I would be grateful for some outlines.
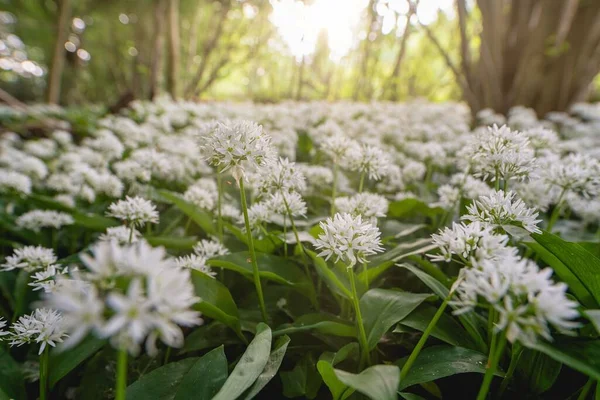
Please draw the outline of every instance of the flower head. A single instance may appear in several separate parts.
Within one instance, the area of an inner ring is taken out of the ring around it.
[[[13,255],[6,257],[5,263],[0,265],[0,271],[10,271],[16,269],[23,269],[29,272],[34,272],[46,269],[57,262],[57,258],[54,253],[53,249],[45,248],[41,246],[26,246],[19,249],[15,249]]]
[[[59,229],[63,226],[74,224],[74,218],[69,214],[51,210],[33,210],[19,216],[16,221],[16,225],[22,228],[38,232],[43,228]]]
[[[47,346],[55,347],[57,343],[62,343],[66,335],[64,328],[61,314],[54,310],[42,308],[35,310],[32,314],[22,316],[11,326],[11,330],[5,339],[9,341],[9,346],[20,346],[24,344],[35,343],[40,343],[39,355],[43,352]]]
[[[120,200],[110,205],[107,215],[112,216],[121,220],[125,221],[133,226],[141,227],[147,223],[158,223],[159,215],[153,203],[140,197],[131,197],[127,196],[125,200]]]

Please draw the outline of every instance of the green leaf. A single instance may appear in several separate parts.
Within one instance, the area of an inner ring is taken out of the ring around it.
[[[199,271],[191,270],[191,279],[196,295],[200,297],[202,301],[197,304],[193,307],[208,317],[224,323],[232,329],[240,338],[244,338],[241,332],[241,327],[238,309],[227,287],[217,280]]]
[[[276,374],[282,362],[288,346],[290,339],[287,335],[279,338],[275,344],[274,349],[271,353],[264,369],[252,386],[248,391],[244,397],[245,400],[249,400],[255,397],[269,382]]]
[[[600,333],[600,310],[587,310],[583,311],[583,313],[592,323],[592,324],[598,333]]]
[[[91,335],[89,335],[82,341],[73,348],[64,350],[59,349],[55,349],[50,353],[49,366],[49,374],[48,378],[49,386],[52,387],[61,379],[78,366],[97,352],[103,347],[107,340],[97,338]]]
[[[429,294],[419,294],[382,289],[371,289],[364,294],[360,300],[360,307],[364,320],[364,327],[366,332],[369,349],[374,349],[382,336],[395,324],[408,315],[424,301],[432,296]]]
[[[218,347],[203,356],[195,362],[184,376],[175,393],[174,400],[183,400],[190,399],[207,400],[212,399],[226,381],[228,373],[228,367],[227,360],[224,353],[223,346]]]
[[[283,241],[275,235],[268,235],[270,236],[258,239],[254,238],[253,243],[256,251],[268,254],[274,253],[276,249],[283,245]],[[228,229],[234,236],[244,244],[248,245],[246,233],[239,228],[229,223],[224,222],[224,227]]]
[[[350,389],[347,385],[340,381],[336,374],[335,370],[330,362],[325,360],[319,360],[317,363],[317,368],[323,380],[329,389],[332,395],[332,400],[341,400],[345,399],[351,395],[354,391],[354,389]]]
[[[187,358],[181,361],[170,363],[158,368],[143,376],[128,387],[126,391],[126,400],[145,400],[149,399],[156,400],[173,400],[180,384],[186,375],[200,358],[193,357]]]
[[[36,294],[29,285],[30,279],[29,271],[21,270],[17,273],[17,278],[15,284],[13,298],[14,298],[15,308],[14,312],[17,317],[21,316],[29,311],[29,307],[36,295]]]
[[[393,400],[397,399],[397,392],[400,379],[400,369],[394,365],[375,365],[363,371],[359,374],[354,374],[336,369],[334,370],[337,377],[342,383],[360,392],[374,400]]]
[[[0,347],[0,399],[25,399],[26,397],[24,382],[20,366],[10,355],[4,348]]]
[[[477,345],[478,349],[482,351],[487,351],[487,345],[481,334],[480,325],[476,317],[473,313],[461,314],[458,318],[466,330]],[[424,272],[418,268],[408,264],[402,264],[398,266],[407,269],[414,274],[438,296],[442,299],[445,299],[449,293],[449,289],[430,275]]]
[[[235,399],[251,386],[261,374],[269,360],[272,334],[270,329],[264,322],[257,325],[257,334],[246,350],[223,386],[212,400],[230,400]]]
[[[314,313],[315,314],[306,314],[296,319],[293,323],[280,326],[273,334],[275,336],[286,334],[290,334],[314,330],[324,334],[345,337],[356,337],[356,330],[354,326],[341,319],[331,315]]]
[[[315,399],[323,381],[316,367],[316,362],[311,353],[308,353],[298,362],[292,371],[281,371],[280,375],[283,387],[283,395],[288,398],[304,396],[309,399]]]
[[[596,380],[600,380],[600,340],[587,340],[568,338],[558,338],[552,343],[539,341],[530,347],[545,354],[558,361],[570,367],[591,377]]]
[[[216,234],[216,229],[214,225],[212,216],[207,213],[198,207],[184,200],[179,194],[165,190],[158,190],[158,195],[168,202],[174,205],[195,222],[202,230],[208,234]]]
[[[182,237],[164,236],[146,236],[145,239],[150,245],[156,247],[161,246],[169,249],[185,251],[190,250],[198,243],[198,238],[195,236]]]
[[[325,282],[332,292],[344,297],[344,298],[348,299],[352,298],[352,294],[349,288],[349,285],[344,282],[331,268],[329,268],[325,260],[317,255],[317,254],[307,249],[306,252],[311,258],[318,273]]]
[[[547,232],[540,234],[531,234],[532,238],[561,261],[589,292],[593,297],[597,303],[600,303],[600,259],[576,243],[566,242],[557,236]],[[564,280],[568,284],[572,284],[571,282]]]
[[[430,347],[423,349],[415,361],[407,376],[400,383],[399,390],[418,384],[429,382],[449,376],[465,373],[477,373],[486,374],[487,355],[465,348],[442,345]],[[405,363],[408,357],[404,357],[396,363],[401,367]],[[497,372],[496,375],[502,376],[502,372]]]
[[[397,218],[406,217],[404,216],[419,214],[424,216],[431,217],[442,214],[444,213],[444,209],[440,207],[431,207],[426,203],[421,200],[414,198],[408,198],[398,201],[394,201],[389,204],[388,217]]]
[[[451,315],[443,313],[431,332],[431,336],[443,341],[454,346],[463,347],[474,349],[475,345],[466,331]],[[418,308],[400,321],[399,324],[422,332],[426,329],[436,312],[436,308],[427,304],[421,304]]]
[[[310,278],[306,276],[298,266],[289,260],[277,256],[261,253],[256,254],[260,277],[264,279],[271,280],[289,286],[293,288],[310,299],[313,304],[316,304],[316,294]],[[229,269],[241,273],[251,280],[253,272],[249,252],[238,252],[210,259],[207,263],[211,266]]]
[[[527,246],[531,248],[547,265],[551,267],[556,275],[564,282],[568,285],[570,293],[571,291],[579,302],[587,307],[598,308],[597,302],[588,290],[579,279],[564,263],[551,252],[539,243],[535,242],[526,242]]]
[[[194,329],[190,334],[185,337],[185,342],[183,348],[178,353],[179,355],[191,352],[205,350],[222,344],[224,345],[239,344],[239,338],[233,334],[232,330],[221,322],[214,321]]]
[[[540,394],[550,389],[553,385],[560,374],[562,365],[561,362],[554,360],[547,355],[530,349],[524,349],[518,361],[516,377],[520,380],[526,382],[526,387],[536,394]]]

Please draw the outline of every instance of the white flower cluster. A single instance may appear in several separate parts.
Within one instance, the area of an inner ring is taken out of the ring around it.
[[[335,203],[336,209],[341,213],[347,213],[354,216],[361,215],[365,220],[370,222],[374,225],[377,225],[377,218],[384,218],[387,214],[389,205],[389,201],[384,196],[377,194],[364,192],[366,193],[359,193],[351,197],[342,197],[336,198]]]
[[[42,308],[38,308],[32,314],[22,316],[15,322],[11,326],[9,331],[1,331],[6,324],[4,321],[0,320],[0,340],[8,341],[10,346],[20,346],[24,344],[36,343],[40,345],[38,354],[42,354],[47,346],[55,347],[57,343],[62,343],[67,335],[64,328],[63,319],[60,313],[54,310]]]
[[[154,204],[150,201],[139,197],[131,197],[127,196],[125,200],[120,200],[114,203],[110,204],[107,215],[117,218],[126,222],[131,227],[141,227],[148,223],[158,223],[159,215]]]
[[[51,210],[33,210],[19,216],[15,222],[18,227],[38,232],[44,228],[59,229],[64,226],[73,224],[75,219],[69,214]]]

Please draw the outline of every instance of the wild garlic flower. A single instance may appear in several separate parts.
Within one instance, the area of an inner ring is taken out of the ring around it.
[[[195,254],[175,258],[175,265],[180,268],[184,268],[196,270],[205,274],[213,278],[216,276],[216,272],[212,271],[211,267],[206,264],[206,257]]]
[[[351,268],[357,263],[366,263],[366,257],[383,251],[380,238],[381,233],[377,227],[368,222],[364,222],[360,215],[354,217],[347,213],[336,213],[333,218],[328,218],[325,222],[320,222],[320,226],[323,231],[315,241],[315,247],[320,250],[319,256],[323,256],[327,260],[334,255],[336,262],[340,260],[346,264]]]
[[[378,147],[367,145],[362,145],[357,153],[353,154],[344,167],[350,170],[366,174],[371,180],[379,180],[388,174],[389,167],[392,163],[391,157]]]
[[[475,176],[487,180],[495,181],[499,179],[506,181],[514,179],[523,180],[529,177],[535,166],[535,154],[527,136],[504,125],[500,127],[495,125],[485,130],[479,130],[472,139],[470,144],[459,154],[460,158],[468,161]]]
[[[215,193],[198,186],[192,184],[185,192],[183,196],[185,200],[193,204],[199,208],[209,210],[213,210],[216,204]]]
[[[8,341],[10,346],[20,346],[24,344],[36,343],[40,343],[39,355],[43,352],[47,346],[55,347],[57,343],[61,343],[67,335],[64,330],[62,318],[61,314],[57,311],[43,308],[38,308],[32,314],[21,316],[16,322],[11,325],[10,331],[4,340]]]
[[[64,226],[73,224],[75,219],[69,214],[51,210],[33,210],[19,216],[15,222],[18,227],[38,232],[44,228],[58,229]]]
[[[125,226],[118,226],[116,227],[111,227],[107,228],[106,232],[100,235],[98,239],[101,241],[114,241],[120,245],[125,245],[131,243],[135,243],[139,241],[141,237],[141,233],[136,229]]]
[[[518,226],[532,233],[542,233],[537,224],[542,221],[537,219],[538,213],[534,209],[528,208],[521,199],[516,199],[514,192],[505,193],[501,190],[487,196],[482,196],[467,207],[468,214],[463,215],[461,219],[474,222],[478,221],[482,223],[488,224],[496,228],[506,228],[510,226]]]
[[[438,197],[439,197],[438,201],[430,204],[435,207],[440,207],[449,210],[457,208],[459,206],[461,198],[461,190],[457,187],[450,185],[446,184],[440,186],[437,190]]]
[[[200,142],[200,149],[210,164],[218,167],[223,172],[230,170],[237,182],[242,178],[246,169],[255,169],[270,162],[274,159],[274,150],[270,142],[270,136],[263,132],[262,126],[250,121],[226,121],[219,122],[213,132],[199,138]]]
[[[303,164],[301,163],[297,163],[296,166],[301,173],[306,177],[306,181],[309,189],[316,192],[323,188],[328,187],[333,183],[333,173],[331,169],[324,166]]]
[[[4,329],[7,325],[6,319],[5,321],[1,316],[0,318],[0,337],[5,336],[9,334],[9,332],[5,331],[4,330]]]
[[[6,257],[5,261],[6,262],[0,265],[0,271],[9,271],[17,269],[23,269],[30,273],[46,269],[57,262],[57,258],[54,253],[54,250],[49,248],[45,248],[41,246],[26,246],[15,250],[14,249],[13,255]]]
[[[541,173],[545,182],[551,185],[557,186],[560,190],[573,193],[587,198],[595,196],[600,193],[600,162],[593,158],[584,154],[571,154],[557,162],[550,163]]]
[[[307,207],[305,202],[300,194],[296,192],[276,192],[267,199],[265,203],[266,208],[272,213],[289,217],[288,210],[292,217],[296,217],[301,216],[306,217]]]
[[[257,173],[261,179],[258,183],[259,193],[290,192],[296,191],[298,192],[302,192],[306,190],[306,184],[305,177],[295,163],[283,158],[279,158],[279,160],[260,169]]]
[[[541,126],[525,129],[522,133],[529,138],[529,141],[532,147],[537,151],[545,149],[551,149],[556,146],[560,139],[557,133],[550,129]]]
[[[69,267],[65,267],[61,269],[58,265],[51,265],[44,269],[40,270],[34,273],[30,276],[31,282],[27,285],[32,287],[34,291],[42,291],[46,293],[51,293],[54,289],[56,284],[56,280],[61,276],[67,275],[71,269]],[[76,266],[74,269],[76,270]]]
[[[573,320],[579,316],[577,303],[568,299],[566,295],[567,287],[564,283],[554,283],[550,278],[552,270],[548,268],[541,271],[535,262],[527,259],[520,259],[515,252],[508,257],[475,261],[471,267],[463,268],[460,272],[456,288],[456,298],[452,302],[457,308],[455,313],[468,312],[483,301],[488,303],[499,313],[499,320],[495,326],[496,332],[505,330],[507,339],[511,342],[519,341],[527,346],[534,344],[540,336],[551,341],[550,324],[563,333],[568,333],[580,325]]]
[[[432,235],[433,244],[437,245],[440,254],[428,255],[435,262],[448,262],[452,260],[453,256],[457,256],[462,262],[471,262],[472,260],[495,259],[505,258],[517,250],[507,246],[509,239],[507,235],[494,233],[492,227],[478,222],[474,222],[470,224],[460,223],[453,223],[451,227],[446,227],[437,234]]]
[[[31,193],[32,183],[30,177],[24,174],[14,171],[8,169],[0,168],[0,193],[12,193],[21,194],[27,195]]]
[[[388,200],[384,197],[378,194],[363,192],[350,197],[340,197],[335,199],[335,208],[341,213],[347,213],[354,216],[361,215],[365,221],[368,221],[375,225],[377,224],[377,218],[383,218],[387,215],[389,204]]]
[[[229,250],[222,244],[216,240],[209,240],[203,239],[193,246],[194,252],[198,255],[207,258],[205,259],[210,259],[215,257],[229,254]]]
[[[159,215],[154,204],[150,201],[139,197],[131,197],[127,196],[125,200],[120,200],[114,203],[110,204],[108,213],[106,215],[114,217],[127,222],[127,224],[136,227],[141,227],[148,223],[158,223],[159,219]]]
[[[321,144],[321,150],[332,159],[334,163],[347,165],[357,154],[360,154],[360,146],[358,142],[341,133],[337,133],[325,138]]]

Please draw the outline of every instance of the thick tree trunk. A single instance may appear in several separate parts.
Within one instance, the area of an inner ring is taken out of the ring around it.
[[[71,0],[58,0],[58,18],[55,45],[48,78],[47,95],[47,101],[52,104],[56,104],[60,101],[61,80],[65,62],[65,46],[64,48],[68,33],[68,29],[71,11]]]
[[[169,51],[167,85],[169,93],[173,99],[178,99],[178,78],[180,74],[180,38],[179,15],[179,0],[169,0],[168,9],[169,13],[169,36],[168,47]]]

